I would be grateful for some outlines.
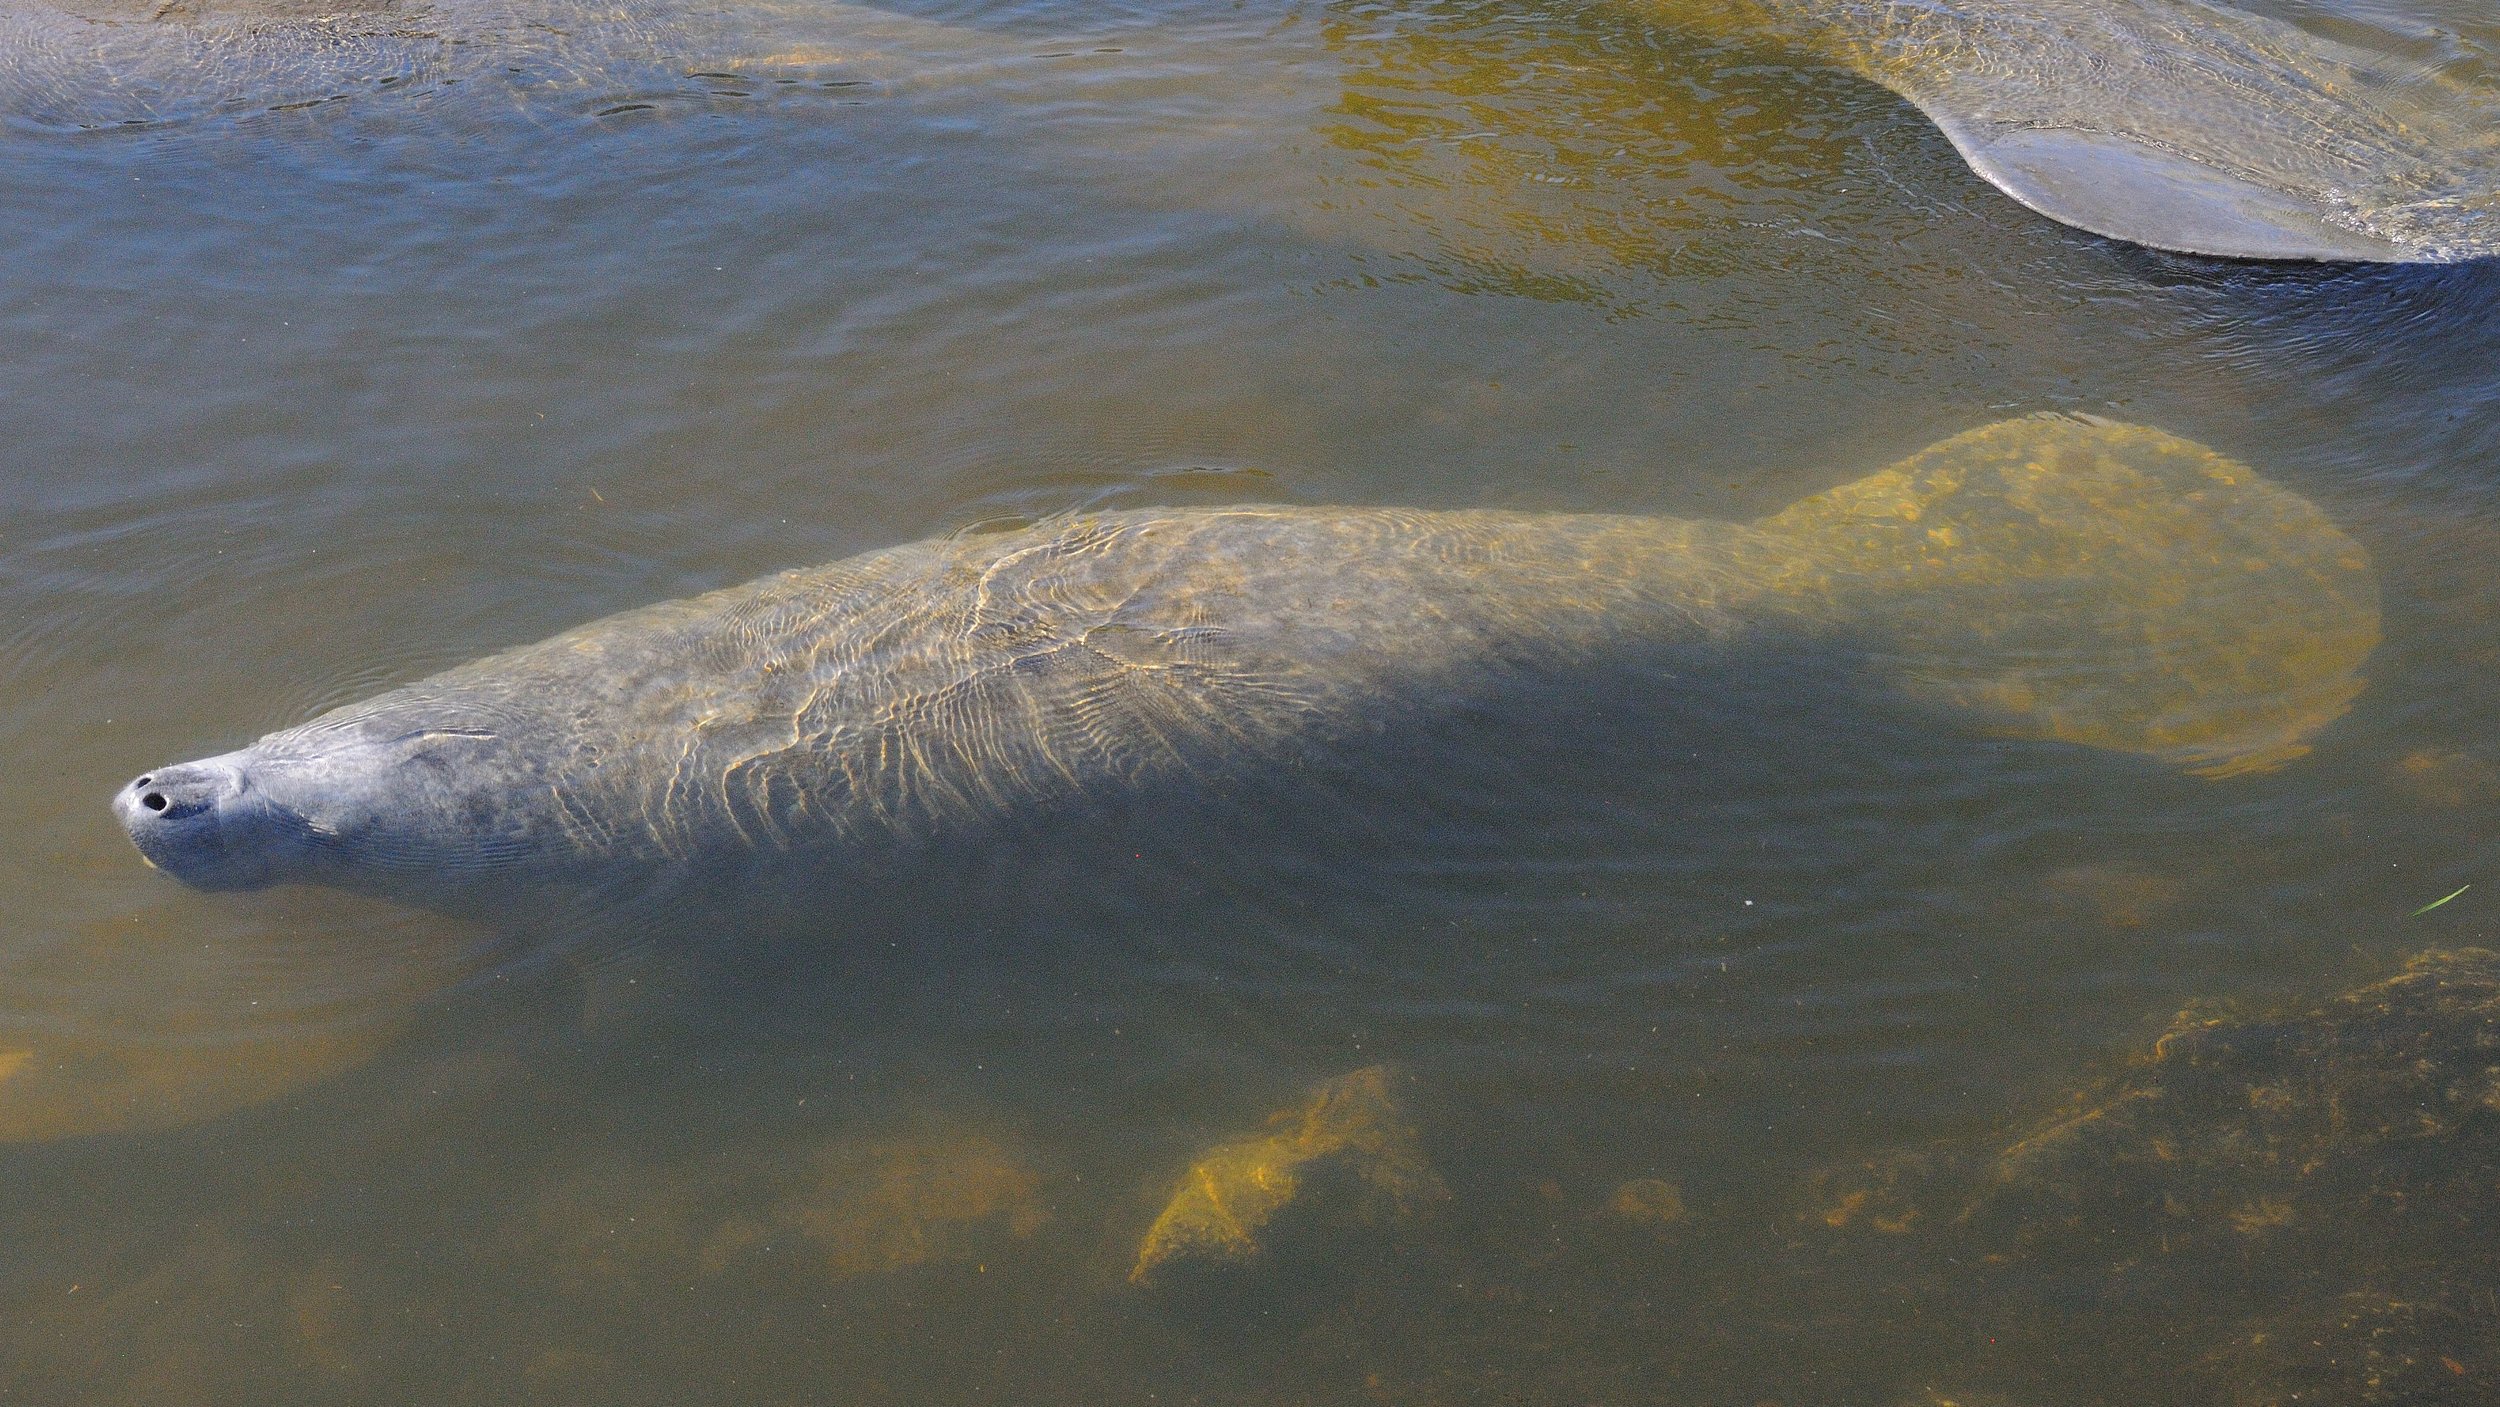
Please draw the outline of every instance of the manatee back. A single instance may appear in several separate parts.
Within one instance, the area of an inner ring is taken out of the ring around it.
[[[295,729],[446,737],[441,754],[504,851],[528,850],[527,874],[827,848],[858,852],[1049,814],[1052,802],[1326,764],[1350,741],[1574,664],[1623,659],[1625,646],[1730,633],[1742,626],[1758,566],[1734,546],[1759,537],[1735,526],[1598,515],[1252,507],[1221,510],[1144,510],[1059,520],[1026,530],[910,544],[619,615],[440,674]]]
[[[774,849],[919,835],[1022,813],[1058,797],[1307,761],[1405,711],[1481,694],[1517,671],[1610,650],[1616,641],[1728,627],[1737,613],[1702,585],[1734,576],[1708,525],[1619,517],[1256,507],[1215,511],[1144,510],[1061,520],[1023,531],[908,545],[611,618],[415,686],[437,697],[572,700],[538,730],[568,761],[551,770],[573,844],[587,852],[690,855],[727,844]]]

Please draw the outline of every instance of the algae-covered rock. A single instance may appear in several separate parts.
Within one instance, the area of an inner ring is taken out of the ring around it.
[[[1036,1172],[1000,1143],[977,1134],[940,1139],[909,1139],[818,1149],[786,1196],[755,1213],[726,1221],[703,1247],[705,1267],[727,1265],[780,1234],[793,1233],[815,1249],[833,1275],[848,1276],[970,1255],[984,1235],[1020,1240],[1031,1236],[1047,1220]]]
[[[2290,1015],[2251,1019],[2191,1008],[2146,1053],[2002,1152],[1963,1219],[2030,1247],[2063,1239],[2161,1238],[2170,1260],[2206,1242],[2238,1252],[2262,1238],[2339,1242],[2371,1261],[2408,1246],[2443,1260],[2460,1232],[2478,1233],[2500,1249],[2500,1055],[2500,954],[2463,950],[2424,952],[2395,976]]]
[[[2500,954],[2462,949],[2421,953],[2398,974],[2309,1009],[2259,1019],[2190,1009],[2141,1057],[1996,1157],[1962,1215],[1963,1231],[2010,1265],[2005,1279],[2052,1298],[2088,1293],[2107,1316],[2107,1332],[2184,1315],[2221,1325],[2223,1342],[2184,1367],[2205,1400],[2243,1404],[2487,1403],[2500,1361],[2500,1304],[2492,1296],[2500,1239]]]
[[[2084,1362],[2174,1401],[2243,1407],[2490,1403],[2500,1398],[2500,953],[2467,949],[2420,953],[2395,975],[2308,1007],[2263,1016],[2191,1007],[2149,1048],[1998,1149],[1945,1146],[1888,1156],[1814,1183],[1803,1220],[1843,1234],[1869,1229],[1896,1234],[1864,1252],[1903,1257],[1903,1273],[1937,1287],[1921,1313],[1973,1326],[2026,1362]]]
[[[1348,1194],[1334,1210],[1367,1221],[1402,1218],[1447,1193],[1393,1095],[1396,1077],[1388,1067],[1372,1066],[1321,1083],[1304,1104],[1273,1116],[1264,1131],[1216,1145],[1191,1165],[1142,1241],[1130,1280],[1147,1285],[1177,1263],[1217,1264],[1247,1262],[1262,1254],[1264,1230],[1319,1182]]]

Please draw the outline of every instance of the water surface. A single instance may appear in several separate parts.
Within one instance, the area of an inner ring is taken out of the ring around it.
[[[2158,1395],[2176,1357],[1995,1359],[1959,1324],[1922,1336],[1885,1317],[1919,1292],[1877,1266],[1793,1255],[1808,1179],[1881,1149],[2017,1126],[2191,999],[2291,1000],[2374,975],[2420,944],[2489,939],[2485,832],[2500,807],[2489,678],[2500,644],[2487,562],[2500,539],[2500,270],[2238,266],[2148,253],[2044,222],[1981,184],[1919,113],[1878,86],[1604,5],[1028,3],[675,16],[653,47],[538,43],[388,78],[211,93],[133,128],[83,129],[78,105],[18,103],[0,143],[0,895],[0,1114],[2,1382],[33,1401],[1533,1401],[1887,1403],[1985,1378],[2047,1403]],[[1777,655],[1735,659],[1668,709],[1609,680],[1557,701],[1540,736],[1452,727],[1382,748],[1356,829],[1328,798],[1222,807],[1137,850],[1068,837],[828,899],[810,921],[652,918],[595,934],[487,930],[329,895],[193,896],[141,867],[105,802],[139,768],[224,749],[372,691],[608,612],[890,543],[1095,507],[1271,501],[1761,516],[1977,424],[2041,409],[2102,413],[2208,442],[2321,505],[2376,563],[2387,634],[2352,711],[2279,771],[2213,781],[2123,754],[2004,740]],[[1423,1221],[1193,1297],[1130,1286],[1138,1239],[1194,1154],[1339,1074],[1387,1061],[1450,1197]],[[2340,33],[2407,33],[2488,84],[2491,34],[2450,6],[2277,6]],[[1671,1181],[1692,1216],[1664,1235],[1606,1212],[1620,1184]],[[897,1241],[895,1184],[946,1167],[950,1218]]]

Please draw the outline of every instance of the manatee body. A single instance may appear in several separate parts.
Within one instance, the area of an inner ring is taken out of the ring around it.
[[[2427,24],[2374,29],[2358,16],[2307,27],[2216,0],[1632,0],[1670,22],[1762,38],[1849,69],[1899,92],[1937,124],[1976,173],[2034,211],[2090,232],[2177,252],[2272,260],[2451,262],[2500,256],[2500,77],[2490,67],[2500,28],[2483,15],[2478,37]]]
[[[1585,670],[1646,644],[1732,645],[1765,629],[1842,639],[1899,688],[1976,714],[1998,732],[2143,752],[2211,773],[2274,765],[2347,705],[2379,628],[2368,558],[2312,505],[2208,449],[2141,427],[2043,416],[1979,429],[1753,525],[1611,515],[1271,507],[1101,513],[1004,533],[919,542],[611,617],[345,707],[223,755],[140,775],[114,803],[143,856],[204,889],[319,882],[446,908],[469,894],[864,849],[966,833],[1073,798],[1115,796],[1338,754],[1415,713],[1464,705],[1504,681]]]

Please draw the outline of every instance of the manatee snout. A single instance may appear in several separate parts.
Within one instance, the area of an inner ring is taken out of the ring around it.
[[[487,883],[518,853],[560,804],[552,784],[511,767],[492,728],[473,726],[469,715],[428,695],[389,707],[348,709],[262,738],[246,748],[146,772],[117,791],[113,810],[135,846],[152,866],[193,888],[223,892],[309,882],[391,895],[410,890],[432,896]]]
[[[266,860],[236,843],[252,790],[241,753],[227,755],[165,767],[140,776],[118,792],[113,810],[136,847],[151,865],[196,888],[215,890],[249,889],[269,882]]]

